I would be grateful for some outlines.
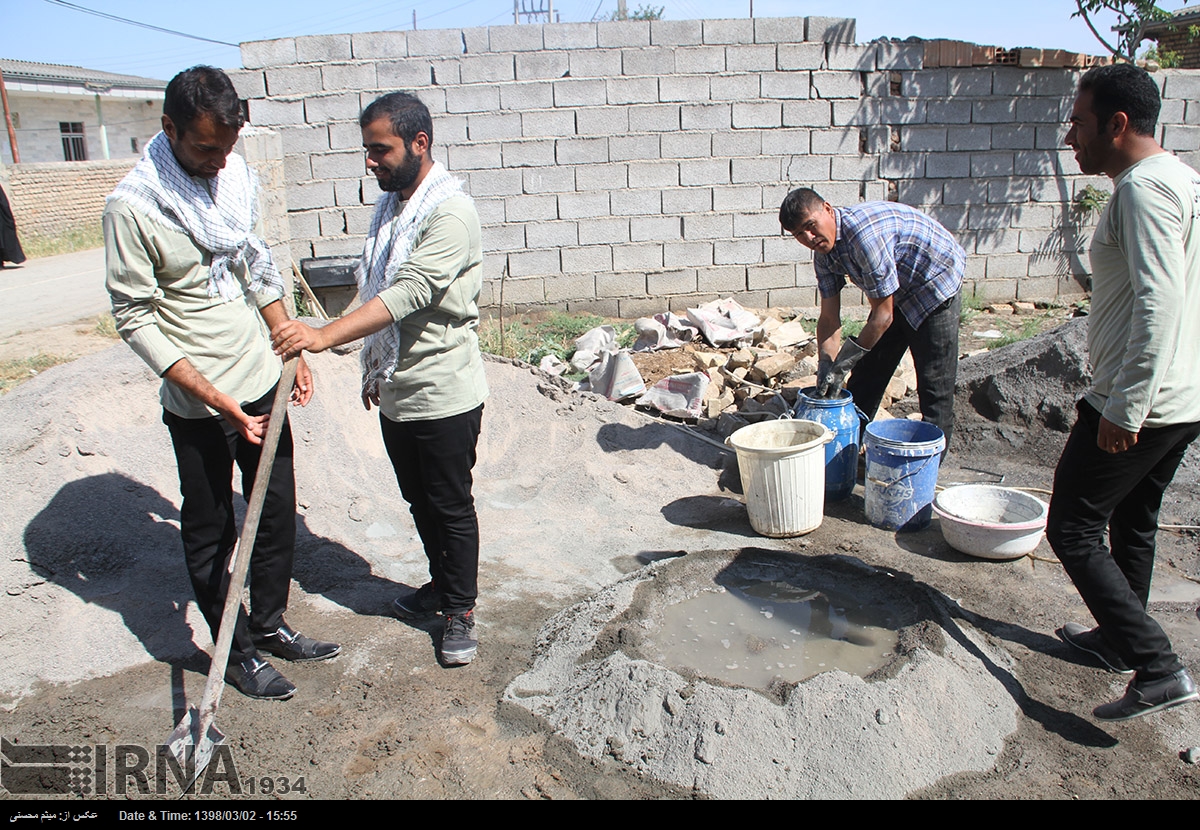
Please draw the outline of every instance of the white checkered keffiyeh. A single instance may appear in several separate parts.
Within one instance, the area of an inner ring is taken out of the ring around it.
[[[142,158],[108,198],[125,202],[145,214],[180,228],[190,235],[197,245],[212,253],[207,294],[228,302],[243,296],[243,289],[231,270],[244,261],[250,272],[249,290],[259,294],[284,296],[284,285],[265,242],[253,233],[257,218],[256,177],[240,155],[230,154],[223,169],[207,185],[196,182],[183,170],[171,149],[167,135],[160,131],[149,143]]]
[[[419,229],[436,207],[451,196],[464,195],[462,182],[452,177],[440,162],[435,162],[403,209],[397,214],[400,197],[397,192],[385,192],[378,201],[356,275],[362,302],[367,303],[392,284],[398,272],[411,255]],[[399,357],[400,325],[396,323],[365,337],[361,358],[364,395],[377,395],[380,382],[386,380],[394,371]]]

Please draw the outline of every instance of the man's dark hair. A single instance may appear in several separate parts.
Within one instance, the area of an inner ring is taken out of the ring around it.
[[[819,209],[825,204],[825,200],[813,189],[806,187],[795,189],[788,193],[781,205],[779,212],[779,222],[784,230],[790,232],[794,231],[804,218],[810,213]]]
[[[432,121],[428,108],[414,95],[404,92],[393,92],[382,96],[374,101],[365,109],[360,117],[360,128],[364,128],[379,119],[386,119],[390,122],[392,133],[403,139],[406,145],[411,145],[419,132],[425,132],[431,144],[433,140],[433,128]]]
[[[185,132],[197,116],[207,113],[215,123],[223,127],[239,130],[245,122],[238,95],[231,81],[221,69],[199,64],[176,75],[167,86],[164,99],[163,113],[171,119],[180,134]]]
[[[1145,70],[1128,63],[1120,63],[1094,67],[1084,74],[1079,83],[1079,92],[1090,91],[1092,95],[1092,109],[1102,130],[1116,112],[1124,112],[1128,117],[1131,130],[1136,134],[1150,136],[1154,134],[1161,106],[1161,100],[1158,86]]]

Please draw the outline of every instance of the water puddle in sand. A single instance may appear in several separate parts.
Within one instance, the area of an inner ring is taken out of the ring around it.
[[[676,669],[689,668],[703,676],[740,686],[765,690],[777,679],[793,684],[825,671],[837,669],[864,677],[881,666],[893,654],[898,636],[887,608],[864,607],[848,596],[801,588],[784,581],[740,580],[730,585],[710,590],[665,609],[663,623],[647,645],[659,663]]]

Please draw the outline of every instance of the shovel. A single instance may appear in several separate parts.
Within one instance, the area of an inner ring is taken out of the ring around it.
[[[215,747],[224,742],[226,736],[215,726],[215,716],[225,685],[225,676],[236,620],[242,604],[249,565],[279,440],[286,417],[286,410],[297,368],[296,359],[285,361],[272,406],[267,433],[264,439],[253,488],[232,565],[232,572],[206,686],[199,708],[190,708],[166,741],[168,750],[188,776],[185,793],[209,764]]]

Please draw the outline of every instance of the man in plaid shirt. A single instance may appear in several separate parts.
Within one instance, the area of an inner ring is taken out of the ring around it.
[[[837,395],[853,367],[846,387],[864,413],[873,418],[887,385],[906,349],[911,349],[917,374],[919,406],[924,419],[944,430],[948,447],[953,425],[953,400],[958,358],[960,292],[965,264],[965,252],[944,227],[923,213],[897,202],[872,202],[836,209],[810,188],[799,188],[789,193],[780,207],[780,225],[813,252],[821,304],[817,333],[819,356],[817,394],[824,397]],[[858,337],[841,341],[840,292],[848,280],[865,293],[870,304],[870,315]]]

